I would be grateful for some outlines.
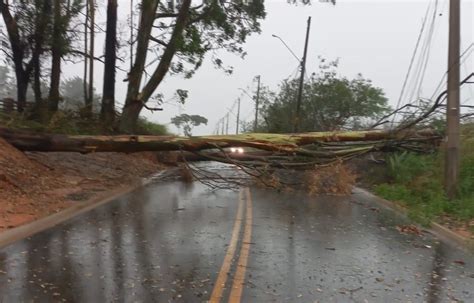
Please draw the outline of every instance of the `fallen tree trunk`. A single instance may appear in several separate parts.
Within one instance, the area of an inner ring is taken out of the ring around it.
[[[212,149],[221,149],[231,147],[249,147],[261,150],[287,154],[298,154],[309,157],[340,156],[357,151],[370,149],[376,145],[378,149],[389,146],[398,146],[422,142],[439,142],[441,137],[435,132],[431,130],[394,132],[378,131],[329,132],[322,132],[295,134],[248,134],[221,136],[181,137],[175,136],[153,136],[131,135],[105,136],[74,136],[54,134],[43,134],[0,127],[0,136],[18,149],[24,151],[63,152],[78,152],[82,153],[99,152],[124,152],[128,153],[146,151],[184,151],[197,152]],[[306,146],[313,146],[313,148],[306,148]]]

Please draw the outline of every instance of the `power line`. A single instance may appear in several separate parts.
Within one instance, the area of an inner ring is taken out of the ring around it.
[[[420,96],[424,78],[429,60],[431,47],[434,33],[436,25],[435,23],[437,14],[438,2],[438,0],[436,0],[431,23],[429,33],[426,39],[425,52],[424,51],[421,63],[422,62],[419,78],[418,86],[417,91],[417,100]]]
[[[396,108],[400,108],[401,101],[405,91],[411,71],[421,39],[426,23],[430,7],[431,7],[431,3],[429,3],[422,24],[413,53],[410,62],[408,70],[404,80],[397,104]],[[396,115],[394,115],[391,124],[393,125],[394,120]]]
[[[471,101],[474,101],[474,91],[471,85],[470,86],[469,84],[468,89],[470,93],[470,97]],[[466,66],[467,65],[463,65],[464,70],[467,75],[469,72]]]
[[[460,56],[461,62],[460,60],[460,64],[463,64],[469,56],[473,53],[474,49],[474,42],[472,42],[464,51]],[[437,94],[442,90],[442,86],[445,82],[445,80],[447,76],[448,71],[446,71],[443,75],[438,85],[430,99],[434,99]]]
[[[425,32],[427,33],[422,40],[421,50],[417,58],[415,67],[413,75],[408,83],[411,83],[410,90],[406,90],[410,92],[405,99],[408,100],[413,100],[420,96],[415,94],[421,89],[424,68],[427,64],[429,57],[429,51],[435,23],[435,19],[437,10],[438,0],[436,0],[435,4],[433,8],[433,16],[430,18],[429,27]],[[426,21],[428,22],[428,18]]]
[[[300,67],[300,65],[298,65],[294,70],[293,72],[289,74],[289,76],[284,79],[292,79],[296,77],[299,69]]]

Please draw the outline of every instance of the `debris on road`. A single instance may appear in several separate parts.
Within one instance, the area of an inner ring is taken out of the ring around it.
[[[410,224],[412,225],[400,225],[396,226],[396,228],[400,233],[409,234],[413,234],[419,236],[423,233],[422,232],[416,225]]]

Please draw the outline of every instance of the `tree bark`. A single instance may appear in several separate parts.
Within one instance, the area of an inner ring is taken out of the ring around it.
[[[21,72],[19,68],[17,68],[17,64],[15,64],[15,68],[17,87],[17,111],[19,112],[23,112],[26,108],[26,103],[27,93],[29,81],[29,76],[26,72],[22,71]]]
[[[180,9],[172,35],[164,52],[162,56],[158,66],[143,89],[142,93],[141,98],[142,103],[146,103],[158,86],[162,81],[169,69],[172,60],[177,50],[178,43],[181,38],[189,16],[189,11],[191,0],[183,0]]]
[[[94,96],[94,62],[95,38],[95,0],[89,0],[89,5],[90,27],[90,49],[89,53],[90,57],[89,64],[89,79],[88,96],[87,103],[85,108],[87,117],[92,117]]]
[[[142,92],[139,93],[140,84],[146,58],[146,54],[153,22],[155,18],[156,6],[154,10],[144,10],[142,7],[142,15],[141,22],[138,34],[138,41],[136,57],[136,62],[131,72],[129,79],[129,87],[120,123],[120,131],[124,133],[133,133],[141,110],[156,89],[162,81],[168,71],[172,60],[177,50],[177,44],[181,38],[189,16],[189,11],[191,0],[183,0],[176,21],[171,37],[157,67],[144,87]],[[145,31],[142,33],[142,24]]]
[[[108,0],[107,13],[106,38],[105,53],[104,78],[102,102],[101,107],[101,118],[105,126],[111,127],[113,124],[115,116],[115,79],[116,57],[116,39],[117,17],[117,0]]]
[[[353,151],[358,149],[365,150],[382,143],[389,147],[397,146],[397,142],[407,142],[412,145],[416,142],[438,142],[441,138],[437,133],[431,130],[413,131],[407,131],[399,133],[380,131],[341,132],[331,132],[292,134],[248,134],[221,136],[183,137],[171,136],[137,136],[131,135],[109,136],[77,136],[42,134],[5,128],[0,127],[0,136],[17,148],[24,151],[40,151],[51,152],[55,151],[88,153],[93,152],[129,152],[152,151],[190,151],[194,152],[209,149],[233,147],[249,147],[267,151],[289,154],[299,153],[306,156],[321,157],[344,155],[348,150]],[[320,146],[325,143],[337,143],[343,144],[344,142],[351,143],[347,145],[338,145],[332,149],[329,145],[319,150],[306,149],[302,151],[300,147],[314,144]]]
[[[51,12],[51,0],[43,0],[40,7],[37,7],[38,11],[36,15],[35,42],[34,47],[32,53],[32,61],[34,73],[33,78],[34,79],[33,86],[36,106],[38,109],[42,107],[41,75],[41,63],[40,59],[43,52],[43,46],[45,38],[45,33],[49,20]]]
[[[119,130],[122,133],[127,134],[131,134],[135,132],[137,122],[141,111],[143,106],[140,102],[130,102],[130,104],[124,106],[120,119]]]
[[[41,79],[41,66],[40,62],[39,57],[38,55],[35,55],[33,59],[33,67],[34,71],[33,78],[34,79],[33,83],[33,87],[35,99],[36,106],[39,107],[42,102],[41,82],[40,77]]]
[[[58,109],[60,98],[59,88],[60,86],[61,69],[62,49],[62,43],[61,16],[61,0],[54,0],[54,18],[53,25],[52,48],[52,57],[51,78],[50,82],[49,103],[48,108],[50,112],[56,112]]]
[[[84,32],[84,64],[83,83],[84,105],[86,107],[87,107],[88,101],[88,88],[87,84],[88,68],[88,33],[89,11],[89,0],[86,0],[85,7],[85,11]]]
[[[142,0],[141,5],[141,10],[140,21],[137,36],[137,47],[135,61],[128,77],[128,86],[126,98],[119,126],[120,131],[126,133],[133,133],[142,105],[138,97],[141,85],[141,82],[147,56],[149,41],[149,39],[155,18],[155,15],[159,1],[157,0]]]

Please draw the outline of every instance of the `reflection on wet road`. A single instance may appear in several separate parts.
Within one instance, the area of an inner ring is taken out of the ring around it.
[[[184,184],[172,181],[152,184],[49,230],[0,249],[0,302],[203,302],[209,300],[213,302],[448,302],[457,301],[474,302],[474,256],[439,241],[427,234],[421,236],[400,234],[395,227],[407,223],[377,208],[361,193],[357,192],[350,197],[311,197],[299,192],[284,193],[258,188],[211,192],[199,184]]]

